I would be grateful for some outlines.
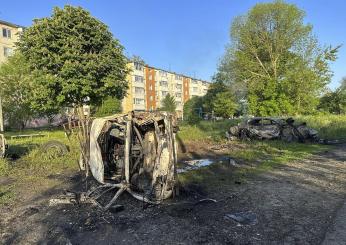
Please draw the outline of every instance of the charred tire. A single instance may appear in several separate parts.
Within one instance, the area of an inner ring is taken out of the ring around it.
[[[48,154],[49,153],[52,151],[54,151],[55,155],[49,157],[60,157],[68,153],[68,149],[66,145],[59,141],[54,140],[44,143],[41,147],[41,152]]]

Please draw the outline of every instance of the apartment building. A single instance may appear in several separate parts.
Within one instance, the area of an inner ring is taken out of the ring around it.
[[[5,61],[6,61],[8,56],[10,56],[13,52],[15,48],[15,44],[18,40],[20,34],[23,30],[23,27],[20,26],[15,24],[0,20],[0,64]]]
[[[174,96],[176,101],[178,114],[182,114],[184,103],[192,97],[195,96],[202,96],[206,94],[209,86],[209,82],[193,78],[180,74],[160,69],[134,62],[130,62],[128,65],[131,71],[127,78],[129,84],[129,88],[127,93],[127,97],[125,97],[122,104],[124,112],[135,110],[136,111],[153,111],[159,109],[162,105],[162,101],[167,94]]]

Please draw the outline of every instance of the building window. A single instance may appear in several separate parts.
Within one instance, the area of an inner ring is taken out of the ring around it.
[[[149,75],[149,80],[152,80],[153,78],[153,76],[151,75]]]
[[[144,88],[136,87],[135,88],[135,93],[138,94],[144,94]]]
[[[134,65],[135,69],[139,71],[142,71],[143,69],[143,65],[139,63],[135,62]]]
[[[175,80],[182,80],[182,76],[180,75],[175,75]]]
[[[176,88],[177,90],[181,90],[182,89],[182,85],[180,84],[176,84]]]
[[[160,70],[159,73],[159,75],[163,77],[167,77],[167,72],[163,71]]]
[[[4,47],[4,56],[7,57],[8,57],[12,54],[13,50],[12,48]]]
[[[153,101],[154,99],[152,95],[149,97],[150,101]]]
[[[2,33],[4,38],[9,38],[10,40],[11,36],[11,30],[6,28],[2,28]]]
[[[144,81],[143,77],[141,76],[135,75],[135,82],[138,82],[143,83]]]
[[[193,87],[193,92],[198,92],[198,88],[197,87]]]
[[[134,98],[134,104],[139,105],[144,105],[144,99],[136,98]]]
[[[160,81],[160,86],[164,87],[168,87],[168,82],[166,81]]]
[[[151,83],[149,86],[149,90],[152,91],[153,89],[153,85]]]
[[[181,98],[182,94],[181,93],[177,93],[174,95],[178,98]]]
[[[161,94],[162,92],[162,97],[164,97],[169,93],[166,91],[162,91]]]

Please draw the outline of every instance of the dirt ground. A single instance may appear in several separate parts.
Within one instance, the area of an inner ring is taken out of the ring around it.
[[[72,172],[51,176],[57,183],[53,188],[47,188],[43,182],[41,186],[27,187],[34,192],[22,190],[20,202],[15,205],[1,208],[0,227],[0,243],[7,244],[321,244],[335,228],[339,210],[343,205],[346,195],[346,144],[316,155],[305,160],[287,163],[267,172],[257,174],[242,182],[225,179],[225,184],[217,186],[206,186],[193,183],[183,187],[179,197],[157,206],[148,206],[124,194],[117,204],[125,204],[124,210],[113,213],[109,212],[102,212],[93,206],[86,204],[80,206],[68,205],[48,206],[49,199],[61,194],[64,189],[83,191],[85,187],[82,174]],[[227,217],[227,214],[250,211],[256,214],[257,222],[251,225],[242,225]],[[201,158],[214,154],[220,156],[220,152],[213,152],[213,146],[207,151],[191,150],[185,157]],[[204,198],[212,198],[218,202],[197,202]],[[11,183],[11,179],[1,179],[0,184],[5,185]],[[225,163],[224,167],[231,171],[237,167]]]

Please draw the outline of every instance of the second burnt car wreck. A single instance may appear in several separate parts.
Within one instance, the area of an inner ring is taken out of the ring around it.
[[[91,174],[98,183],[98,187],[89,190],[80,196],[78,202],[88,200],[105,210],[109,209],[123,192],[127,192],[137,199],[144,202],[155,204],[174,195],[177,184],[177,173],[176,169],[177,157],[177,147],[175,138],[175,134],[177,129],[175,117],[171,114],[164,112],[132,112],[125,114],[119,114],[107,117],[97,118],[84,123],[85,132],[84,136],[85,141],[81,143],[82,149],[80,163],[80,168]],[[104,194],[109,195],[113,189],[117,190],[110,201],[108,200],[106,205],[101,205],[99,201]],[[78,128],[83,128],[79,124]]]
[[[276,139],[283,140],[287,142],[320,142],[320,139],[316,130],[308,127],[306,123],[297,124],[293,118],[288,118],[286,119],[282,118],[260,117],[255,117],[246,120],[240,123],[236,126],[231,127],[227,133],[226,131],[226,137],[231,140],[236,138],[243,139],[260,139],[258,140],[267,139]]]

